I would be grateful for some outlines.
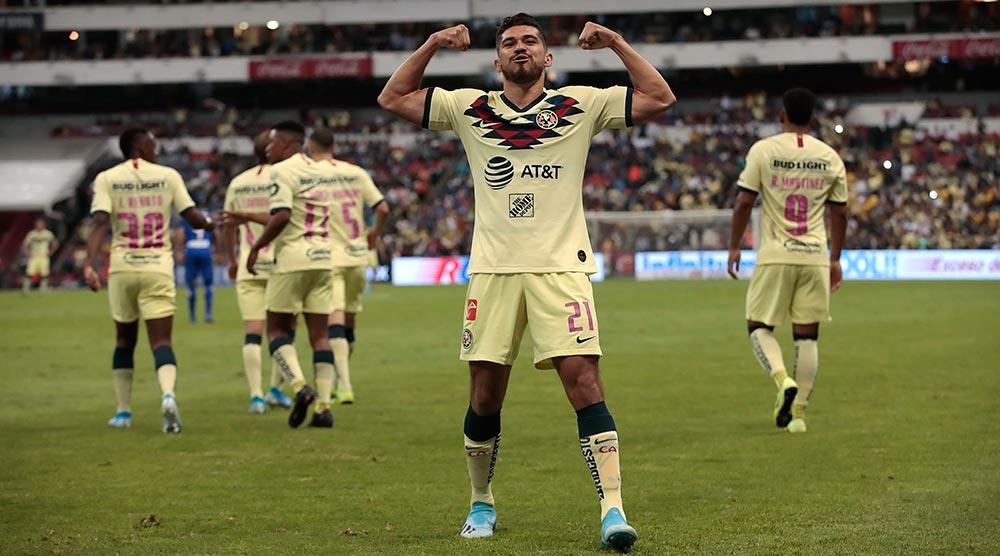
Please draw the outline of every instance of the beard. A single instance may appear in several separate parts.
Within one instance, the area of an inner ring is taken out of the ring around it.
[[[535,64],[533,60],[530,64],[517,64],[512,62],[506,67],[501,66],[501,72],[505,80],[519,85],[528,84],[536,82],[543,73],[544,67]]]

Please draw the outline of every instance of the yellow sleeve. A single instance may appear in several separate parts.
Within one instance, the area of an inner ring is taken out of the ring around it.
[[[170,180],[173,191],[173,197],[172,201],[175,209],[179,214],[195,206],[194,202],[186,188],[182,178],[179,173],[175,171],[171,175]]]
[[[760,193],[762,185],[763,156],[759,143],[755,143],[750,149],[746,157],[746,164],[738,179],[737,187],[751,192]]]
[[[595,134],[606,129],[622,129],[632,126],[632,107],[633,87],[615,86],[610,88],[600,89],[592,89],[593,93],[591,110]]]
[[[455,92],[431,86],[427,91],[422,122],[422,128],[441,131],[453,130],[458,105]]]
[[[380,191],[374,183],[369,174],[363,170],[360,170],[361,174],[363,200],[368,207],[373,207],[384,199],[384,198]]]
[[[104,212],[110,215],[112,208],[112,204],[109,185],[103,173],[98,175],[93,184],[93,197],[90,212],[92,214],[99,212]]]
[[[840,161],[839,170],[836,176],[829,196],[827,202],[837,204],[846,204],[848,201],[848,190],[846,176],[846,169],[842,161]]]
[[[275,210],[283,209],[292,210],[293,206],[293,194],[292,181],[288,173],[272,171],[271,175],[273,182],[269,203],[269,209],[272,214]]]

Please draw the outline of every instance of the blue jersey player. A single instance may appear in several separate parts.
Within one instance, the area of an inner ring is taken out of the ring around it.
[[[177,236],[176,245],[183,246],[183,254],[181,258],[185,266],[185,278],[189,311],[189,321],[193,324],[196,320],[196,281],[200,277],[205,289],[205,322],[213,322],[212,310],[213,304],[213,255],[216,243],[213,232],[192,228],[187,222],[182,220],[177,230]]]

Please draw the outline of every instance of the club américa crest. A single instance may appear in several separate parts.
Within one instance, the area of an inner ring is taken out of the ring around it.
[[[542,110],[536,115],[535,122],[539,128],[547,130],[555,128],[559,122],[559,118],[557,114],[551,110],[547,109]]]

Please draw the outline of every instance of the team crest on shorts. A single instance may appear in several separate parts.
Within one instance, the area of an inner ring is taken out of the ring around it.
[[[536,115],[535,122],[538,127],[542,129],[549,130],[555,128],[559,122],[559,118],[557,114],[551,110],[546,109],[541,111]]]
[[[463,330],[462,343],[463,348],[467,350],[471,348],[473,344],[474,339],[473,334],[470,329],[466,328]]]

